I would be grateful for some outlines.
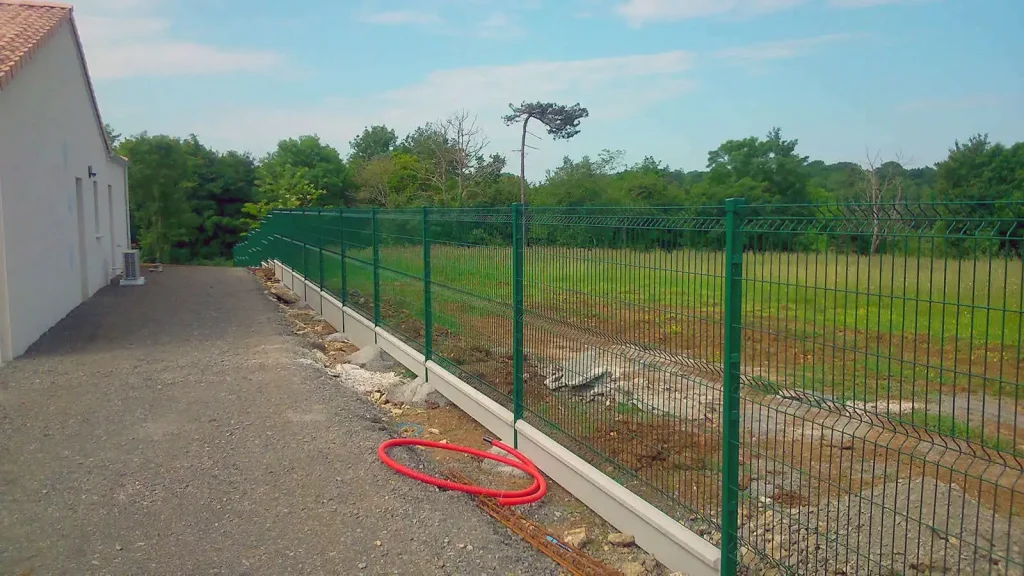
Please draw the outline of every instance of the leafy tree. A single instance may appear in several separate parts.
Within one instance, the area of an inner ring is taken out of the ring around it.
[[[644,160],[627,170],[620,173],[616,179],[620,195],[625,199],[626,203],[653,206],[667,206],[680,203],[682,194],[679,187],[666,178],[669,169],[648,155]]]
[[[107,123],[104,123],[103,128],[106,135],[109,143],[111,147],[116,147],[122,139],[122,134],[115,131],[111,124]]]
[[[394,130],[383,125],[374,125],[364,129],[360,135],[351,140],[349,144],[351,149],[350,160],[360,160],[367,161],[389,154],[397,143],[397,136]]]
[[[189,180],[189,159],[180,140],[166,136],[149,136],[144,133],[121,142],[117,150],[131,161],[131,168],[128,172],[133,223],[137,228],[144,256],[166,262],[170,260],[170,250],[174,243],[187,239],[196,227],[197,219],[190,210],[187,199],[188,192],[192,184]]]
[[[417,167],[420,180],[430,191],[436,204],[448,205],[452,184],[451,180],[456,171],[454,163],[455,154],[453,151],[455,144],[444,127],[440,122],[429,122],[417,128],[405,137],[400,145],[396,147],[395,152],[412,156],[418,159]]]
[[[192,182],[188,197],[191,210],[200,222],[195,235],[179,247],[181,254],[179,259],[187,261],[206,261],[230,258],[232,248],[242,237],[251,222],[242,210],[245,204],[255,199],[255,161],[249,154],[232,151],[221,154],[203,145],[193,134],[183,142],[183,147],[190,160],[190,178]]]
[[[258,201],[267,206],[298,204],[292,207],[320,206],[327,207],[333,206],[352,205],[354,200],[351,177],[347,166],[336,149],[324,143],[316,135],[305,135],[295,139],[280,140],[276,149],[262,159],[257,170]]]
[[[280,208],[302,208],[321,205],[321,199],[325,193],[322,189],[316,188],[311,182],[307,168],[288,165],[271,165],[263,164],[257,170],[257,194],[256,201],[243,205],[243,211],[257,219],[262,218],[272,210]]]
[[[555,139],[569,140],[579,134],[581,120],[589,116],[589,111],[578,103],[569,106],[553,103],[531,102],[524,102],[517,106],[509,104],[511,112],[503,117],[505,124],[509,126],[522,122],[522,131],[520,155],[520,172],[521,202],[526,203],[525,165],[527,128],[530,120],[535,119],[546,126],[548,134]]]
[[[561,165],[555,169],[548,171],[544,182],[530,191],[530,204],[562,206],[613,205],[622,203],[610,197],[611,181],[610,175],[606,172],[607,164],[599,160],[595,162],[587,155],[577,161],[565,156]]]
[[[395,147],[395,152],[411,154],[422,160],[429,160],[435,155],[437,148],[448,144],[445,140],[443,135],[437,128],[433,122],[429,122],[416,128],[404,137],[402,141]]]
[[[1017,143],[1010,147],[990,141],[987,134],[978,134],[971,137],[965,142],[956,141],[947,158],[936,165],[936,189],[942,199],[969,201],[1024,199],[1024,143]]]
[[[949,227],[939,206],[933,223],[888,218],[889,202],[925,200],[975,202],[1024,199],[1024,142],[1006,146],[979,135],[954,143],[947,158],[936,165],[911,168],[898,161],[880,162],[877,156],[861,162],[811,162],[797,151],[797,141],[784,139],[776,127],[765,136],[726,141],[708,153],[707,170],[674,170],[652,156],[627,166],[622,150],[604,150],[594,157],[568,158],[527,191],[525,184],[525,160],[521,154],[519,175],[505,173],[506,159],[500,154],[488,153],[486,137],[466,112],[417,127],[399,142],[385,126],[371,126],[353,141],[353,154],[348,165],[334,149],[313,136],[282,140],[274,151],[257,161],[246,153],[211,150],[194,135],[184,139],[142,134],[120,141],[118,150],[131,159],[130,178],[134,238],[140,239],[146,256],[181,262],[224,259],[254,221],[275,208],[334,206],[505,206],[519,200],[538,206],[582,207],[591,206],[650,207],[680,205],[720,205],[726,197],[745,197],[750,203],[799,205],[758,209],[764,214],[810,215],[814,210],[798,206],[810,202],[857,202],[875,209],[857,208],[874,232],[856,237],[795,235],[790,247],[803,250],[850,249],[866,254],[901,249],[886,242],[895,225],[916,229],[923,226]],[[531,234],[532,241],[575,246],[630,246],[643,249],[717,245],[721,238],[668,231],[624,234],[616,225],[599,230],[537,223]],[[529,121],[537,117],[558,139],[575,137],[587,110],[577,106],[525,102],[504,118],[508,124],[522,123],[525,135]],[[999,238],[943,242],[933,248],[936,253],[969,254],[982,249],[1020,254],[1024,221],[1002,220]],[[478,244],[507,243],[511,238],[506,226],[485,224],[464,230],[453,226],[451,234]],[[753,232],[747,242],[764,245]],[[107,126],[113,141],[119,137]]]
[[[595,164],[596,169],[601,172],[607,174],[617,173],[622,167],[623,159],[625,155],[625,151],[620,149],[613,150],[609,149],[603,149],[598,155],[598,159]]]
[[[806,168],[808,157],[796,154],[797,140],[783,140],[780,128],[773,128],[764,139],[750,137],[740,140],[728,140],[708,154],[708,182],[715,190],[716,200],[723,200],[727,197],[737,195],[741,189],[751,203],[772,203],[795,204],[809,201],[809,176]]]
[[[398,153],[381,156],[360,164],[355,179],[360,188],[358,199],[360,204],[384,207],[410,206],[422,199],[419,184],[419,160],[411,154]]]
[[[439,162],[451,166],[455,183],[453,204],[457,206],[464,204],[468,196],[475,195],[480,192],[480,186],[489,181],[504,169],[505,157],[495,154],[488,159],[484,157],[489,141],[478,124],[475,117],[470,117],[469,112],[461,110],[435,123],[446,145],[441,151],[442,157]]]

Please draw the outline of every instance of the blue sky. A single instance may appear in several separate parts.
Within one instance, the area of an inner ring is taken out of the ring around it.
[[[512,157],[518,135],[499,121],[509,102],[544,100],[584,104],[592,114],[574,141],[534,140],[528,163],[529,176],[539,177],[565,155],[576,156],[621,148],[630,162],[651,155],[679,169],[702,169],[708,152],[726,139],[762,135],[777,124],[786,137],[800,139],[801,151],[815,159],[864,161],[866,150],[920,166],[940,161],[954,140],[982,131],[1007,144],[1024,139],[1024,0],[334,0],[81,0],[75,10],[104,118],[123,133],[195,134],[214,147],[265,153],[281,138],[314,132],[347,154],[347,142],[367,124],[384,123],[401,133],[464,108],[477,117],[494,150]]]

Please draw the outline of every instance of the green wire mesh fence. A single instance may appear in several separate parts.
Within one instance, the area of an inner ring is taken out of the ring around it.
[[[1024,404],[1021,385],[1024,308],[1024,204],[1011,202],[953,204],[750,205],[734,199],[720,206],[653,208],[443,208],[274,211],[235,250],[236,265],[253,266],[276,259],[541,430],[656,507],[722,549],[722,574],[1024,574]]]

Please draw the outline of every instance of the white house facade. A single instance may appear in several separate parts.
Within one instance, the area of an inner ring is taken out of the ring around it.
[[[104,130],[70,5],[12,0],[0,0],[0,363],[19,356],[46,331],[119,274],[124,250],[130,247],[127,184],[127,161],[113,153]]]

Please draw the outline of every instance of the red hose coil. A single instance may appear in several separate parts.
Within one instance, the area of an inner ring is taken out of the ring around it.
[[[531,461],[518,451],[497,440],[485,437],[485,441],[515,457],[512,459],[468,447],[415,438],[397,438],[383,442],[378,449],[378,456],[383,463],[396,472],[443,489],[460,491],[471,494],[495,497],[498,504],[508,506],[528,504],[539,500],[546,494],[547,484],[541,473]],[[386,452],[391,447],[409,445],[442,449],[466,454],[496,461],[523,471],[533,479],[531,486],[521,490],[498,490],[454,482],[436,477],[414,470],[395,461]]]

